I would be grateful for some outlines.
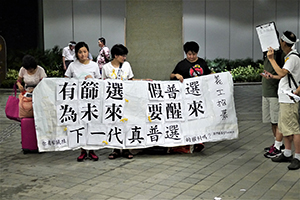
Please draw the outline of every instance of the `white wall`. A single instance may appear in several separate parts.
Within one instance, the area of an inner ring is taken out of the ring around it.
[[[261,59],[262,55],[260,46],[255,29],[255,26],[271,21],[275,21],[278,30],[281,36],[283,31],[290,30],[300,37],[300,0],[183,0],[183,28],[184,32],[183,37],[184,42],[194,40],[198,42],[201,47],[200,56],[208,59],[221,58],[226,58],[233,59],[250,57],[256,60]],[[300,49],[299,42],[296,49]]]
[[[183,0],[183,37],[178,39],[178,42],[183,42],[194,40],[200,44],[201,48],[199,56],[209,59],[220,58],[226,58],[233,59],[250,57],[256,60],[262,57],[260,46],[254,26],[271,21],[275,21],[278,30],[281,35],[284,30],[290,30],[300,37],[300,0]],[[56,45],[63,47],[67,45],[70,40],[80,41],[82,40],[88,43],[91,53],[96,56],[99,50],[97,42],[98,38],[102,36],[106,38],[109,47],[117,43],[125,43],[125,34],[126,0],[43,0],[44,16],[44,41],[45,49],[49,49]],[[296,49],[300,49],[299,42]]]
[[[67,46],[70,40],[75,40],[76,42],[83,41],[89,45],[90,51],[94,56],[97,56],[99,51],[98,42],[99,37],[105,37],[107,46],[110,48],[117,43],[125,43],[125,26],[124,22],[125,16],[125,7],[126,3],[125,0],[50,0],[43,0],[44,24],[44,43],[45,49],[49,49],[57,45],[61,48]]]

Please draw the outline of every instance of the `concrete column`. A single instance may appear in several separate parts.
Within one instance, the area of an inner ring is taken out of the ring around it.
[[[155,80],[169,80],[169,77],[177,62],[183,59],[182,36],[182,0],[136,0],[127,0],[126,5],[126,45],[129,51],[127,59],[131,64],[135,78],[151,78]]]

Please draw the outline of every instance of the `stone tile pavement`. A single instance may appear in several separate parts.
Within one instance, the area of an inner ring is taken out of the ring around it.
[[[5,116],[4,109],[7,98],[11,91],[0,89],[0,199],[56,200],[63,199],[109,200],[126,199],[136,200],[149,199],[153,200],[174,199],[182,200],[199,199],[211,200],[218,197],[224,200],[233,200],[237,199],[244,200],[277,200],[281,199],[288,200],[300,199],[300,170],[289,171],[286,163],[275,163],[263,156],[264,147],[271,145],[273,141],[270,125],[261,123],[261,85],[236,85],[234,89],[235,101],[239,126],[239,138],[235,140],[207,143],[205,145],[205,149],[201,152],[190,154],[157,155],[153,154],[136,155],[132,160],[121,158],[114,160],[108,160],[109,148],[96,151],[99,156],[99,162],[87,161],[80,163],[76,161],[79,151],[50,152],[35,154],[23,154],[21,149],[20,124],[9,120]]]

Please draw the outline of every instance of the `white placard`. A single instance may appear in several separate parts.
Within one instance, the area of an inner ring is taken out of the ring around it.
[[[275,50],[278,50],[280,46],[278,37],[276,31],[275,23],[274,22],[270,22],[268,23],[256,26],[256,30],[261,46],[262,52],[264,52],[268,51],[268,48],[271,47]]]

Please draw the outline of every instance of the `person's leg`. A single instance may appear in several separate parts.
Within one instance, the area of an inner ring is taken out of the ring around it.
[[[295,134],[293,138],[294,145],[295,149],[295,153],[300,154],[300,134]]]
[[[278,130],[278,124],[277,123],[275,124],[271,123],[271,127],[274,138],[276,138]]]
[[[284,154],[285,156],[289,156],[292,154],[290,153],[292,149],[293,135],[289,136],[284,136],[284,141],[285,145]]]
[[[269,103],[268,98],[267,98],[263,96],[262,99],[262,121],[263,123],[267,123],[271,122],[270,109],[270,107]],[[274,128],[272,123],[271,123],[271,127],[274,139],[275,138],[276,138],[275,126]],[[265,148],[264,149],[265,152],[269,152],[272,147],[273,149],[274,144],[274,142],[272,145]]]
[[[281,133],[280,133],[278,128],[279,108],[278,98],[269,98],[270,106],[270,115],[272,126],[272,130],[275,137],[275,141],[274,146],[276,149],[280,150],[284,148],[283,145],[283,137]]]
[[[276,138],[275,140],[274,147],[279,150],[283,150],[284,148],[283,139],[283,135],[279,132],[278,125],[276,124],[272,124],[272,129],[274,134],[275,132],[275,138]]]
[[[297,148],[297,152],[299,152],[299,140],[298,136],[300,133],[298,119],[299,116],[298,111],[298,104],[294,103],[280,103],[279,126],[279,131],[283,133],[285,146],[285,149],[282,155],[278,157],[272,159],[272,161],[277,162],[294,162],[287,168],[291,169],[299,169],[296,167],[299,167],[297,163],[295,167],[295,162],[298,162],[298,159],[293,159],[292,152],[292,143],[296,144],[294,148]],[[297,156],[298,158],[298,153]]]
[[[282,134],[279,132],[278,127],[278,119],[279,107],[278,98],[274,97],[263,97],[262,100],[262,111],[263,123],[271,122],[271,128],[274,138],[274,142],[272,146],[264,148],[265,152],[270,152],[264,155],[269,158],[269,154],[273,155],[270,157],[272,157],[276,156],[274,147],[275,147],[279,150],[281,150],[284,148],[283,141],[282,143],[283,138]],[[276,151],[279,153],[280,153],[280,151]]]
[[[288,167],[289,170],[295,170],[300,169],[300,134],[295,134],[293,138],[293,142],[295,149],[295,154],[294,158],[291,162],[291,163]]]
[[[294,158],[291,163],[288,167],[289,168],[287,169],[294,170],[300,169],[300,133],[299,120],[299,116],[298,109],[299,103],[298,103],[296,104],[295,104],[293,109],[294,113],[294,126],[293,124],[295,134],[293,136],[293,142],[295,150],[295,153]]]
[[[279,130],[278,126],[279,114],[279,107],[278,98],[265,98],[265,100],[268,104],[268,107],[266,104],[266,107],[270,110],[266,110],[265,113],[269,112],[269,119],[271,122],[271,126],[273,135],[275,139],[274,144],[268,148],[265,148],[266,153],[263,155],[267,158],[273,158],[281,155],[284,148],[283,141],[283,137]]]
[[[280,108],[279,112],[278,125],[279,133],[280,131],[283,135],[283,138],[285,146],[285,148],[284,152],[280,155],[272,158],[272,161],[275,162],[291,162],[292,159],[291,150],[292,143],[293,137],[290,133],[290,127],[287,125],[289,120],[289,108],[287,105],[287,104],[280,103]]]
[[[275,162],[291,162],[293,158],[292,153],[291,155],[291,150],[293,138],[293,136],[284,136],[283,139],[285,144],[285,148],[282,154],[279,156],[272,158],[272,161]]]

